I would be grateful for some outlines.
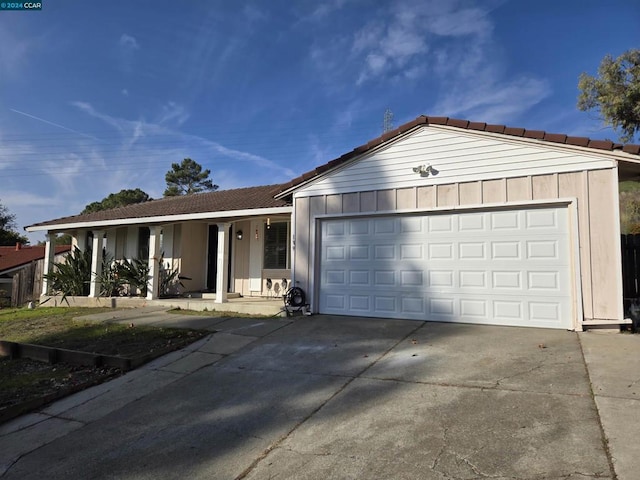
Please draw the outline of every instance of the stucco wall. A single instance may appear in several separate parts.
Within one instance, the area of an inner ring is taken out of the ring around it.
[[[571,234],[578,237],[583,316],[585,320],[619,320],[623,319],[620,253],[620,233],[617,213],[618,203],[617,169],[607,169],[482,180],[469,182],[418,186],[402,188],[310,196],[306,195],[294,197],[295,233],[295,261],[294,281],[313,297],[312,285],[316,285],[314,266],[318,246],[315,240],[317,219],[321,216],[359,213],[368,214],[379,212],[427,212],[449,208],[505,205],[539,201],[575,198],[578,231]]]

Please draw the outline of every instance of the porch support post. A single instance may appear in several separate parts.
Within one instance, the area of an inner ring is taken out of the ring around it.
[[[74,250],[73,246],[77,248],[82,252],[86,251],[87,245],[87,230],[77,230],[75,234],[72,239],[72,251]]]
[[[218,231],[217,271],[216,286],[216,294],[215,303],[223,303],[227,302],[228,267],[229,261],[228,235],[230,227],[230,223],[217,223]]]
[[[149,274],[147,286],[147,294],[146,298],[149,300],[157,299],[159,294],[159,276],[160,245],[161,232],[162,228],[161,226],[150,226],[149,251]]]
[[[54,263],[55,247],[52,243],[53,237],[54,239],[54,234],[47,233],[45,236],[46,237],[45,250],[43,270],[42,289],[41,294],[44,296],[49,294],[49,281],[46,277],[51,271]]]
[[[90,288],[89,297],[96,298],[100,296],[101,285],[100,278],[102,274],[102,260],[103,238],[105,232],[102,230],[93,230],[92,252],[91,269]]]

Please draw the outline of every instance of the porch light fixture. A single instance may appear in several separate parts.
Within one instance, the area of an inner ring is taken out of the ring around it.
[[[243,234],[242,230],[238,230],[237,232],[236,230],[236,236],[237,240],[242,240],[243,236]]]
[[[270,217],[268,217],[266,223],[267,229],[270,229],[271,224],[270,219]]]

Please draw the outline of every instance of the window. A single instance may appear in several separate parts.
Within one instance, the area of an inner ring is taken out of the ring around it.
[[[289,238],[288,231],[288,222],[271,223],[270,228],[265,225],[264,244],[264,269],[286,269],[288,266],[288,242]]]

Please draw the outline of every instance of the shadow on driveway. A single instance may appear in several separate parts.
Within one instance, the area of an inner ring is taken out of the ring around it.
[[[59,414],[60,418],[83,423],[77,429],[17,460],[2,478],[115,478],[124,479],[189,478],[218,479],[435,478],[556,478],[577,479],[592,476],[613,479],[576,333],[562,331],[326,316],[302,317],[205,366],[92,422]],[[145,375],[170,375],[164,366],[144,371]],[[10,437],[0,437],[0,446]]]

